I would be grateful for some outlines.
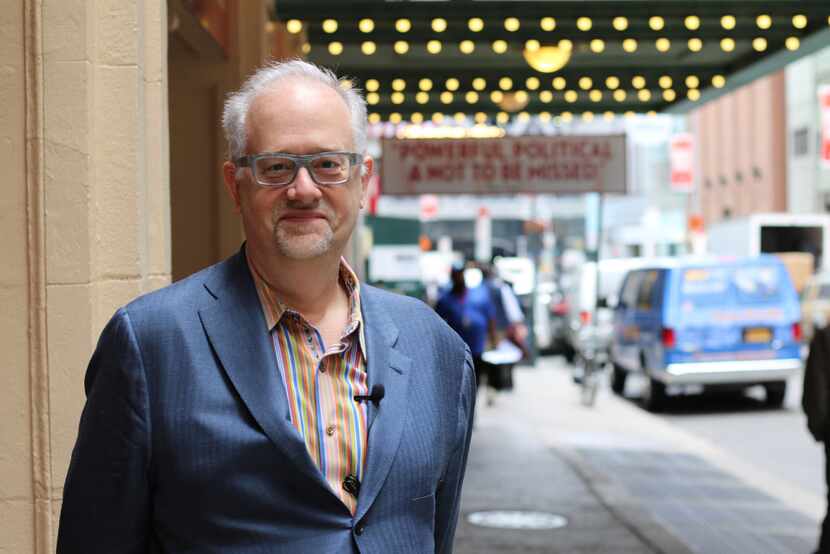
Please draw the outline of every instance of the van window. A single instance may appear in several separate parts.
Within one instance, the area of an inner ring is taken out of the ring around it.
[[[644,272],[639,289],[637,299],[637,307],[641,310],[648,310],[652,309],[652,304],[655,290],[655,286],[658,280],[658,272],[655,270],[651,270]]]
[[[681,282],[681,294],[686,300],[698,305],[709,304],[748,304],[778,299],[782,292],[783,273],[775,266],[754,264],[738,266],[690,268],[683,272]]]
[[[637,298],[637,294],[643,273],[642,271],[633,271],[628,274],[620,294],[620,298],[621,304],[627,308],[632,308],[636,306]]]

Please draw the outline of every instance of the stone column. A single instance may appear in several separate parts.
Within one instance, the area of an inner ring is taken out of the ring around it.
[[[85,368],[101,329],[116,308],[140,294],[170,282],[170,257],[166,38],[166,3],[159,0],[13,0],[0,13],[0,163],[10,170],[1,193],[0,233],[11,247],[0,275],[0,299],[5,308],[0,320],[0,345],[9,363],[0,373],[0,534],[0,552],[53,552],[63,485],[84,399],[83,380]]]

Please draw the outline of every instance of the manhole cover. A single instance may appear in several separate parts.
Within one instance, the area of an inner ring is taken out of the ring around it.
[[[500,510],[492,511],[475,512],[470,514],[467,519],[471,524],[484,527],[510,529],[557,529],[567,525],[567,519],[559,515],[545,512],[529,511],[507,511]]]

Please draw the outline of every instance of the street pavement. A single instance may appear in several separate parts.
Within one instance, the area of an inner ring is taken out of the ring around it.
[[[572,383],[566,366],[556,358],[541,358],[534,367],[519,367],[514,372],[514,391],[499,394],[494,405],[487,405],[483,392],[480,396],[454,551],[460,554],[519,553],[665,553],[670,554],[771,553],[811,553],[816,541],[822,506],[790,484],[763,473],[747,461],[736,459],[721,449],[680,429],[603,390],[592,408],[580,405],[578,388]]]

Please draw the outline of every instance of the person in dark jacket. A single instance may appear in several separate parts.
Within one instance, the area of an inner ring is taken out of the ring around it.
[[[830,506],[830,450],[828,428],[829,423],[828,416],[830,409],[830,327],[817,329],[811,342],[805,370],[802,403],[803,408],[806,415],[808,428],[813,437],[818,441],[824,443],[825,453],[825,470],[828,489],[828,502]],[[816,554],[830,554],[830,511],[822,523],[821,534]]]

